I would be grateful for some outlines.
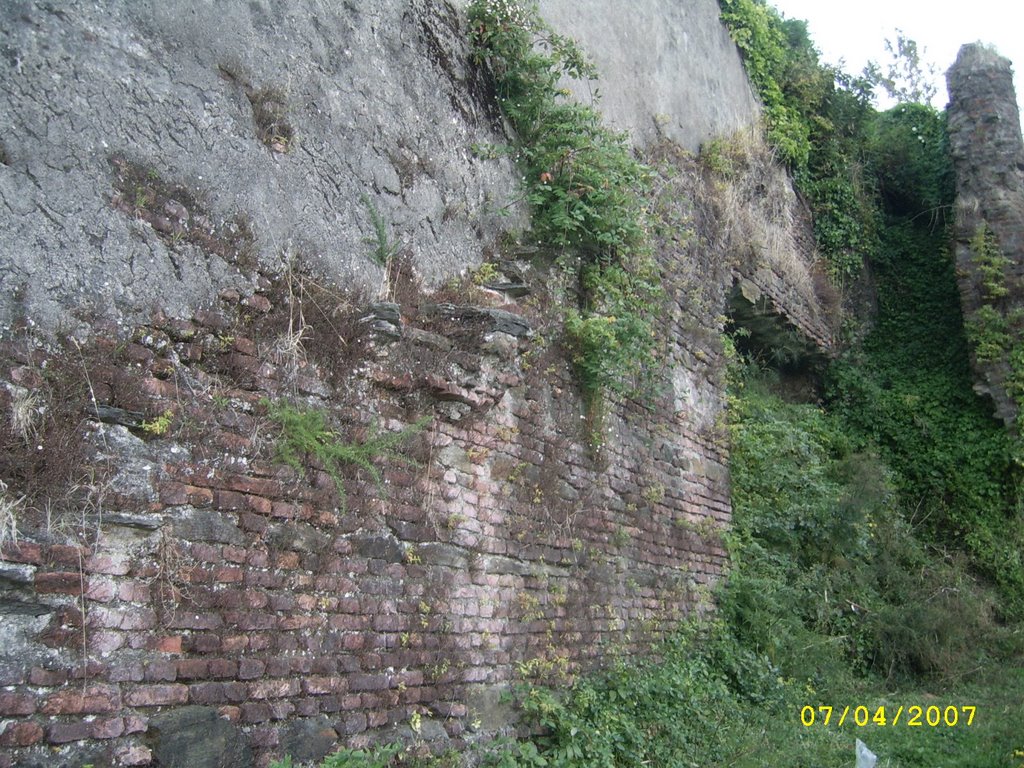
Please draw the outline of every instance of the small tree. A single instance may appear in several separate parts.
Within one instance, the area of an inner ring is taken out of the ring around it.
[[[923,59],[927,49],[922,47],[919,51],[917,42],[910,38],[900,29],[896,29],[896,41],[886,38],[885,47],[891,58],[883,70],[879,62],[869,61],[863,75],[870,81],[882,87],[888,95],[898,103],[913,103],[930,104],[937,94],[936,80],[938,71],[935,65]]]

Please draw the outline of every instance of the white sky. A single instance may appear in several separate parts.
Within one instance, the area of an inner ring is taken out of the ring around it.
[[[897,28],[916,42],[924,60],[938,67],[938,93],[935,105],[940,108],[946,106],[945,72],[953,63],[961,44],[979,41],[995,46],[999,53],[1013,61],[1018,102],[1022,102],[1022,79],[1019,73],[1024,71],[1024,5],[1012,0],[971,0],[956,4],[939,0],[857,0],[853,3],[834,0],[769,0],[786,18],[807,19],[810,36],[825,61],[833,64],[845,58],[845,71],[858,75],[868,60],[873,59],[884,65],[891,60],[884,47],[885,38],[895,41]]]

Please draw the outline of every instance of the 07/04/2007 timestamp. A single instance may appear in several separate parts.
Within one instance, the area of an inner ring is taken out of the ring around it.
[[[878,706],[872,709],[864,705],[839,707],[824,705],[815,706],[807,705],[800,709],[800,722],[806,727],[851,724],[861,728],[870,725],[882,727],[906,726],[911,727],[941,727],[972,726],[977,708],[971,705],[925,706],[917,705],[893,707]]]

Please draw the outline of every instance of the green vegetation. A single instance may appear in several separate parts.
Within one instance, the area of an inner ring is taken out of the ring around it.
[[[392,239],[387,222],[371,199],[367,195],[362,195],[361,199],[368,213],[374,232],[374,237],[365,239],[367,243],[373,246],[371,257],[375,263],[382,267],[387,268],[394,257],[401,250],[401,241],[397,239]]]
[[[263,400],[262,405],[267,409],[269,417],[281,428],[277,444],[277,458],[303,474],[308,461],[312,460],[330,476],[334,483],[343,509],[347,499],[342,474],[345,466],[353,466],[366,471],[381,488],[383,481],[381,472],[374,462],[383,459],[409,465],[416,463],[397,452],[399,447],[428,424],[431,417],[425,417],[401,431],[380,433],[371,428],[369,436],[363,442],[347,443],[341,441],[337,432],[327,426],[325,411],[318,409],[306,409],[285,403]]]
[[[969,253],[983,303],[966,318],[965,328],[977,362],[1005,366],[1006,376],[1005,384],[1007,392],[1019,408],[1024,405],[1024,313],[1019,308],[1009,309],[1004,300],[1009,292],[1006,282],[1006,273],[1012,262],[1003,253],[995,234],[984,221],[977,228],[969,244]],[[1018,428],[1022,418],[1018,415]]]
[[[870,107],[872,80],[821,68],[802,22],[785,21],[761,0],[721,0],[722,14],[742,51],[765,105],[769,135],[813,207],[816,236],[837,283],[858,276],[869,261],[878,284],[878,319],[863,343],[834,364],[829,374],[828,407],[787,404],[772,392],[763,373],[747,371],[734,380],[732,469],[734,524],[729,543],[734,567],[719,593],[716,624],[684,630],[654,652],[658,662],[623,661],[578,682],[567,694],[528,686],[518,694],[523,711],[543,736],[494,757],[499,766],[770,765],[850,764],[854,735],[866,740],[890,766],[1018,766],[1023,725],[1018,704],[1024,610],[1024,526],[1020,520],[1013,441],[971,388],[966,341],[944,225],[953,197],[944,115],[922,104],[903,104],[881,115]],[[840,702],[864,705],[873,716],[885,705],[889,719],[902,703],[945,701],[958,705],[973,701],[993,715],[973,727],[917,730],[869,723],[863,728],[806,728],[797,719],[802,706]],[[991,259],[993,279],[1002,266]]]
[[[808,109],[813,109],[819,93],[830,84],[816,66],[816,57],[807,40],[806,25],[798,21],[783,21],[776,11],[761,0],[720,0],[721,17],[743,55],[748,74],[763,102],[769,138],[778,149],[781,160],[797,170],[806,167],[811,151],[811,142]],[[791,44],[796,39],[800,39],[801,45]]]
[[[772,375],[747,366],[734,372],[732,385],[734,525],[728,541],[733,562],[731,576],[717,591],[719,610],[714,623],[690,625],[671,635],[648,659],[619,658],[561,692],[526,683],[515,693],[524,719],[541,733],[534,740],[494,742],[476,746],[473,759],[490,768],[570,768],[664,766],[852,765],[854,738],[862,738],[890,768],[1018,768],[1024,722],[1018,699],[1024,673],[1019,661],[1024,642],[1020,629],[1001,626],[994,620],[995,596],[970,574],[967,560],[928,542],[904,511],[892,474],[877,455],[859,451],[842,418],[814,405],[784,403]],[[446,766],[451,756],[417,757],[416,748],[390,744],[370,750],[344,750],[326,760],[325,766]],[[974,708],[972,725],[928,727],[926,719],[953,706],[959,723]],[[907,725],[913,705],[923,707],[920,728]],[[848,723],[837,725],[846,704],[852,708]],[[828,705],[837,708],[829,725],[822,723]],[[903,724],[892,724],[901,706]]]
[[[869,77],[885,90],[889,96],[903,103],[930,104],[938,92],[932,81],[936,73],[936,68],[924,62],[918,48],[917,42],[907,37],[902,30],[897,29],[896,41],[886,39],[885,47],[893,59],[884,70],[875,62],[870,62],[867,69]]]
[[[159,437],[166,435],[168,433],[174,415],[172,410],[168,409],[156,417],[151,420],[142,421],[141,428],[143,432],[150,436]]]
[[[728,543],[733,561],[730,577],[717,594],[719,610],[714,623],[687,627],[671,636],[649,659],[619,659],[562,692],[525,684],[516,695],[525,718],[543,734],[532,741],[491,746],[483,765],[500,768],[677,765],[739,766],[852,764],[854,738],[861,737],[891,767],[1017,766],[1024,717],[1017,704],[1024,668],[1008,668],[1024,649],[1020,630],[1001,626],[994,620],[995,596],[970,574],[968,561],[927,541],[903,511],[893,476],[877,455],[859,451],[843,419],[813,405],[785,403],[776,393],[772,376],[749,367],[734,375],[732,405],[734,524]],[[973,706],[978,721],[969,727],[907,727],[906,707],[955,706],[958,720]],[[857,724],[837,725],[844,705],[862,707]],[[825,727],[820,706],[838,706],[833,722]],[[810,728],[800,721],[808,705],[817,719]],[[901,705],[904,725],[891,724]]]
[[[814,209],[816,235],[837,279],[857,275],[863,263],[870,263],[877,286],[878,317],[865,342],[833,367],[830,391],[831,406],[844,420],[849,439],[862,451],[876,451],[893,473],[893,485],[903,508],[915,510],[914,522],[927,530],[933,542],[969,553],[972,565],[1000,586],[1004,599],[1001,608],[1009,617],[1024,618],[1024,568],[1021,561],[1022,525],[1018,513],[1017,472],[1013,442],[972,390],[966,342],[946,228],[953,192],[944,115],[923,104],[904,103],[880,115],[868,106],[875,84],[908,98],[920,89],[920,64],[916,45],[902,37],[891,49],[898,62],[884,78],[877,71],[859,79],[820,66],[802,21],[784,20],[762,0],[720,0],[722,16],[740,47],[753,81],[767,104],[778,103],[803,120],[810,138],[807,154],[786,153],[786,144],[770,132]],[[1024,354],[1013,355],[1013,320],[999,309],[1005,263],[991,234],[983,227],[971,243],[988,306],[966,322],[980,360],[1019,359],[1024,382]]]
[[[1002,609],[1009,618],[1024,618],[1024,573],[1021,556],[1024,534],[1017,510],[1018,470],[1013,461],[1015,441],[991,415],[991,406],[972,391],[965,335],[961,320],[951,260],[934,258],[944,250],[943,238],[906,223],[892,223],[887,230],[888,261],[876,263],[879,295],[879,316],[862,349],[833,368],[831,387],[833,409],[844,418],[852,439],[864,445],[875,445],[894,472],[894,484],[904,507],[915,511],[915,519],[936,544],[968,552],[975,566],[1002,588]]]
[[[329,755],[319,764],[320,768],[396,768],[400,766],[404,768],[458,768],[462,766],[457,753],[451,751],[436,755],[430,754],[429,749],[403,745],[397,742],[371,746],[361,749],[343,748]],[[287,756],[282,759],[270,763],[270,768],[295,768],[291,758]]]
[[[477,758],[490,768],[679,766],[852,765],[854,738],[865,740],[886,768],[1020,768],[1024,754],[1024,554],[1020,448],[971,388],[968,336],[979,359],[1008,358],[1024,383],[1024,345],[1012,343],[1018,319],[1002,312],[1004,261],[990,233],[980,228],[972,247],[987,305],[965,324],[961,315],[946,226],[953,195],[944,116],[926,105],[905,103],[881,114],[869,106],[874,85],[908,98],[925,92],[916,77],[916,48],[902,36],[893,50],[910,68],[856,78],[821,66],[802,22],[784,20],[762,0],[720,0],[720,6],[764,102],[769,135],[814,209],[816,235],[837,284],[858,276],[869,263],[877,301],[877,315],[850,335],[861,340],[828,367],[823,404],[792,403],[778,375],[747,362],[731,371],[730,400],[733,525],[727,539],[732,570],[715,595],[718,609],[712,622],[681,627],[644,659],[617,659],[561,692],[525,683],[515,695],[535,739],[481,745]],[[521,140],[518,150],[539,240],[565,249],[560,261],[579,283],[581,302],[565,316],[583,386],[593,392],[625,382],[634,373],[613,354],[628,347],[624,318],[631,318],[633,337],[647,339],[657,278],[644,246],[646,173],[630,159],[621,137],[603,132],[593,110],[564,103],[556,87],[560,75],[589,76],[593,73],[570,42],[550,32],[535,11],[505,0],[476,0],[469,8],[477,53],[490,66],[503,108]],[[729,172],[729,148],[712,144],[704,154],[715,171]],[[855,723],[836,723],[848,704]],[[376,753],[357,765],[385,765]],[[391,755],[392,764],[404,764],[409,750]],[[829,725],[822,724],[827,705],[837,708]],[[922,708],[917,728],[910,724],[914,705]]]
[[[662,294],[659,272],[650,255],[646,201],[650,191],[650,171],[636,159],[626,137],[603,127],[599,111],[566,98],[570,94],[559,85],[560,78],[594,79],[594,69],[571,39],[555,34],[539,17],[535,3],[522,4],[501,0],[473,0],[468,9],[476,58],[488,66],[502,110],[517,134],[514,152],[524,177],[534,236],[540,244],[554,249],[577,300],[563,310],[567,342],[583,390],[594,411],[599,412],[604,391],[629,391],[658,367],[658,352],[653,323]]]
[[[983,297],[990,301],[995,301],[1006,296],[1008,292],[1005,282],[1005,272],[1011,262],[1001,251],[999,244],[994,232],[983,222],[977,229],[970,243],[971,258],[976,274],[980,277]]]
[[[874,112],[870,107],[871,83],[862,78],[855,78],[821,65],[803,20],[785,20],[763,0],[720,0],[721,17],[742,53],[747,71],[765,106],[765,119],[768,137],[794,175],[798,187],[809,201],[814,217],[816,238],[836,283],[859,275],[864,258],[869,258],[878,250],[878,220],[872,190],[863,173],[864,151],[861,137]]]

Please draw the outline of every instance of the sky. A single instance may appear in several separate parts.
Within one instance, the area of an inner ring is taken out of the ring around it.
[[[938,94],[933,105],[940,108],[946,106],[945,72],[953,63],[961,44],[979,41],[995,46],[999,53],[1014,62],[1015,84],[1020,105],[1024,81],[1019,73],[1024,70],[1024,7],[1007,0],[974,0],[956,4],[939,0],[858,0],[854,2],[838,2],[834,0],[767,0],[786,17],[807,20],[811,38],[827,63],[837,64],[841,58],[845,60],[844,70],[852,74],[859,74],[869,59],[884,64],[892,59],[883,46],[886,39],[895,41],[897,29],[916,42],[925,62],[933,64],[938,70]]]

